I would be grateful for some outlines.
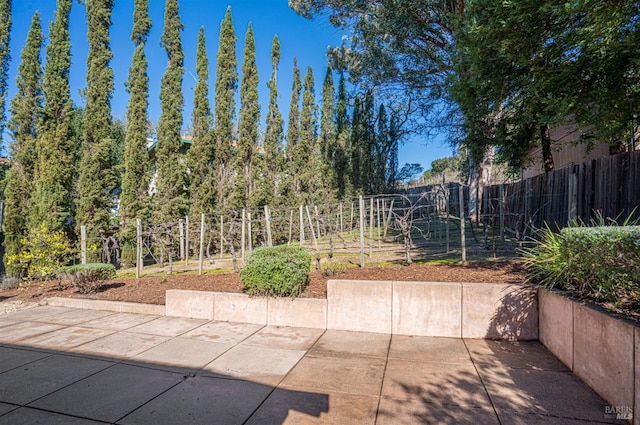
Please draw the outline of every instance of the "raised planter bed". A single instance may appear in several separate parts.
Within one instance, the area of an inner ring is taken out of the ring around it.
[[[570,369],[611,405],[612,410],[609,414],[615,416],[616,412],[622,413],[621,418],[629,418],[628,412],[640,412],[640,328],[634,323],[611,315],[597,307],[568,298],[540,287],[539,292],[540,342]],[[640,415],[635,415],[633,423],[640,424]]]

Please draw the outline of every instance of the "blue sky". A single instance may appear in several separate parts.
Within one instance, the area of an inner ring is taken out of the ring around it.
[[[303,76],[308,66],[313,68],[317,100],[321,95],[321,87],[326,71],[326,50],[329,45],[339,45],[345,33],[333,27],[324,19],[307,20],[294,13],[287,5],[287,0],[180,0],[180,13],[184,28],[182,39],[185,55],[185,73],[183,81],[183,90],[185,98],[184,119],[185,127],[190,121],[195,80],[195,55],[198,31],[201,26],[205,28],[210,79],[210,100],[213,107],[216,58],[220,25],[228,4],[231,8],[237,39],[238,72],[241,68],[244,38],[249,22],[253,25],[256,42],[257,63],[260,80],[260,98],[262,105],[262,126],[268,99],[267,82],[271,75],[270,53],[273,36],[277,34],[281,45],[281,57],[278,83],[281,110],[286,121],[291,93],[293,57],[296,57]],[[111,45],[114,55],[111,65],[114,71],[115,89],[112,100],[112,113],[115,118],[125,118],[128,96],[124,86],[133,53],[133,45],[130,40],[134,0],[115,0],[111,31]],[[9,74],[9,100],[16,94],[15,79],[22,49],[33,14],[36,10],[40,11],[44,34],[48,37],[50,22],[54,19],[55,0],[13,0],[13,23],[11,37],[11,64]],[[166,66],[166,54],[160,45],[163,24],[164,0],[149,0],[152,26],[146,50],[149,62],[150,93],[149,100],[149,116],[157,122],[160,113],[159,98],[160,82]],[[77,104],[85,104],[79,92],[85,87],[87,47],[85,7],[74,1],[70,18],[70,26],[72,49],[71,94]],[[439,142],[431,142],[427,145],[418,135],[400,148],[400,167],[406,162],[419,162],[427,169],[433,159],[451,155],[451,148]],[[43,49],[42,57],[44,64],[45,54]]]

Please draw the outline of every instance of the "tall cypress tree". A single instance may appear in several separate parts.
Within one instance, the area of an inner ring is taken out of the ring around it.
[[[162,44],[168,56],[168,64],[161,83],[160,99],[162,112],[159,121],[157,133],[157,145],[155,151],[157,170],[157,192],[154,196],[154,216],[157,222],[170,222],[183,216],[186,211],[188,200],[186,170],[186,164],[181,158],[180,150],[181,146],[182,111],[184,102],[182,93],[183,67],[184,56],[180,33],[184,29],[180,19],[177,0],[165,0],[164,30],[161,39]]]
[[[194,98],[194,106],[192,114],[193,137],[192,144],[188,155],[190,175],[190,206],[189,211],[192,219],[199,219],[200,214],[205,214],[213,212],[215,200],[215,182],[213,172],[213,166],[215,150],[211,125],[211,111],[208,99],[208,60],[206,52],[204,28],[202,26],[199,31],[196,58],[196,68],[198,79],[195,87]]]
[[[297,157],[299,156],[300,122],[300,98],[302,86],[300,72],[297,66],[297,60],[294,56],[293,71],[293,84],[289,111],[287,135],[286,156],[286,169],[285,174],[288,176],[290,189],[287,191],[290,192],[289,198],[294,205],[301,202],[300,171],[298,167]]]
[[[298,154],[295,159],[299,172],[300,186],[300,192],[308,205],[314,204],[320,201],[318,194],[321,184],[320,179],[321,179],[319,166],[321,161],[319,146],[317,140],[317,106],[315,102],[315,87],[313,73],[311,66],[309,66],[305,74],[302,98],[302,109],[300,119],[300,135],[298,147]]]
[[[41,53],[43,42],[43,35],[40,20],[40,15],[37,11],[33,17],[26,41],[22,51],[20,63],[16,80],[18,91],[11,103],[11,119],[8,124],[12,140],[10,147],[10,151],[13,163],[6,176],[5,203],[3,226],[5,251],[5,255],[16,255],[20,250],[19,239],[27,234],[26,218],[25,214],[29,209],[29,198],[33,188],[32,178],[34,173],[36,136],[37,136],[36,125],[38,114],[42,107],[42,78]],[[12,276],[18,271],[6,269],[7,275]]]
[[[387,164],[392,143],[390,141],[387,115],[385,107],[382,102],[379,107],[376,120],[377,125],[375,141],[373,149],[372,166],[372,193],[384,193],[386,189]]]
[[[69,27],[69,16],[73,0],[58,0],[54,19],[50,27],[50,42],[47,47],[47,56],[44,74],[43,91],[45,99],[44,107],[38,125],[38,136],[36,142],[36,161],[34,169],[34,186],[28,218],[28,227],[33,228],[43,224],[51,231],[65,230],[69,236],[73,235],[74,226],[73,219],[73,189],[75,174],[75,163],[77,156],[77,145],[74,139],[71,126],[74,113],[70,97],[69,74],[71,61]]]
[[[278,37],[274,36],[272,44],[271,58],[272,66],[272,73],[271,78],[268,84],[270,96],[266,124],[266,129],[264,141],[264,154],[265,174],[264,178],[259,179],[259,190],[263,193],[262,197],[265,199],[265,203],[269,205],[279,205],[281,202],[280,196],[283,186],[283,142],[284,137],[283,130],[283,119],[278,104],[277,74],[280,58],[280,45]]]
[[[76,226],[87,225],[89,238],[98,238],[101,231],[106,231],[110,224],[110,214],[115,202],[114,192],[120,185],[116,167],[118,155],[111,132],[111,99],[113,91],[113,71],[109,65],[113,55],[109,45],[110,41],[109,34],[113,4],[113,0],[86,0],[87,11],[89,51],[87,58],[87,87],[85,91],[86,102],[83,125],[83,132],[78,187],[79,197],[77,205]]]
[[[335,89],[333,81],[333,74],[330,64],[327,68],[322,90],[322,106],[321,113],[319,142],[320,159],[319,163],[320,175],[320,183],[324,192],[332,195],[336,193],[337,186],[336,163],[335,164],[337,145],[337,126],[335,121],[336,113],[336,108]]]
[[[216,208],[222,210],[235,207],[232,203],[232,196],[234,188],[234,174],[232,145],[234,141],[235,95],[237,90],[238,82],[236,51],[236,37],[232,20],[231,7],[229,6],[220,27],[219,46],[217,57],[217,68],[215,94],[215,148],[216,152],[214,166],[216,174]]]
[[[3,132],[5,123],[5,108],[8,83],[8,75],[10,60],[10,36],[12,20],[12,16],[11,12],[12,4],[12,0],[2,0],[0,3],[0,135]]]
[[[347,198],[352,196],[351,175],[351,144],[349,120],[347,109],[347,97],[344,76],[345,75],[341,74],[338,89],[338,96],[336,108],[336,123],[337,139],[334,160],[337,184],[337,195],[339,199]]]
[[[148,113],[148,98],[149,80],[147,72],[148,64],[145,52],[145,46],[151,26],[151,21],[148,14],[148,0],[135,0],[134,7],[134,23],[131,36],[135,49],[126,86],[130,96],[128,104],[125,141],[124,168],[122,182],[122,191],[120,197],[120,223],[121,233],[124,238],[130,239],[135,234],[135,219],[149,220],[150,216],[149,191],[150,171],[147,148],[147,138],[149,134]]]
[[[352,175],[354,191],[360,194],[367,194],[371,193],[371,178],[373,171],[372,167],[373,149],[375,142],[375,131],[374,126],[375,116],[373,112],[373,94],[368,90],[366,93],[357,97],[355,102],[352,120],[351,145],[352,148],[351,153]]]
[[[250,23],[246,32],[242,71],[242,78],[240,90],[240,118],[238,131],[239,135],[237,155],[237,170],[239,177],[235,206],[237,207],[250,206],[254,207],[259,205],[259,200],[255,198],[253,180],[255,170],[252,169],[256,164],[254,157],[258,152],[258,130],[260,115],[260,106],[258,96],[258,75],[256,59],[254,33]]]

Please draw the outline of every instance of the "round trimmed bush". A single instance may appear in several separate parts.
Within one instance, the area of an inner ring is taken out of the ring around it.
[[[248,255],[245,265],[240,272],[240,277],[246,289],[246,293],[250,295],[261,295],[285,297],[296,297],[302,293],[309,280],[310,268],[312,257],[304,248],[282,245],[281,246],[257,248]]]

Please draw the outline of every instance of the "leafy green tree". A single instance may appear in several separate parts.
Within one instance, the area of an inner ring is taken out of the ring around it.
[[[423,167],[418,163],[406,163],[400,170],[398,174],[398,179],[404,182],[408,182],[414,179],[424,171]]]
[[[208,99],[209,88],[208,83],[208,60],[206,52],[204,28],[201,27],[198,36],[198,44],[196,56],[196,69],[198,77],[194,94],[194,108],[192,114],[193,135],[192,144],[188,154],[188,159],[190,174],[190,206],[189,210],[192,220],[199,220],[200,215],[213,212],[215,199],[215,186],[213,166],[215,152],[211,122],[211,111]]]
[[[148,98],[149,80],[147,72],[148,68],[148,63],[145,53],[145,46],[151,26],[151,21],[148,15],[148,0],[135,0],[134,7],[134,24],[131,36],[135,49],[126,86],[130,96],[128,104],[124,156],[124,168],[122,182],[122,191],[120,197],[120,226],[122,237],[130,239],[135,235],[135,220],[139,219],[147,221],[150,217],[150,204],[149,193],[150,171],[147,148],[147,139],[149,135],[148,112]]]
[[[254,174],[257,170],[252,169],[256,164],[256,157],[258,153],[258,129],[260,117],[260,106],[258,96],[258,73],[256,63],[254,32],[250,23],[245,36],[245,45],[242,69],[242,79],[240,89],[240,112],[238,148],[236,157],[239,177],[238,182],[239,193],[235,204],[240,207],[245,206],[257,207],[265,200],[256,198],[254,184]]]
[[[89,239],[97,239],[102,231],[107,231],[110,226],[111,212],[115,204],[115,192],[120,186],[120,175],[119,175],[117,146],[112,138],[111,99],[113,91],[113,71],[109,65],[113,55],[110,46],[109,31],[114,0],[86,0],[87,11],[89,51],[87,59],[87,87],[85,91],[86,101],[78,185],[79,198],[77,204],[76,226],[86,225]]]
[[[286,169],[285,173],[289,181],[289,190],[290,194],[288,196],[292,206],[304,201],[301,198],[300,173],[298,157],[300,156],[300,98],[302,86],[300,71],[297,65],[297,60],[294,56],[293,71],[293,81],[288,120],[286,152]]]
[[[550,129],[571,120],[581,124],[582,140],[589,141],[596,137],[618,147],[630,138],[634,112],[639,109],[640,74],[633,58],[639,54],[637,17],[640,12],[640,5],[633,1],[553,3],[528,0],[498,3],[484,0],[476,0],[469,3],[465,18],[457,32],[456,73],[451,92],[464,115],[467,138],[466,143],[477,158],[490,145],[497,145],[499,158],[512,167],[521,168],[531,148],[540,145],[545,171],[553,169],[552,144]]]
[[[34,13],[25,44],[22,50],[20,63],[16,80],[18,91],[11,102],[11,119],[8,126],[12,140],[10,144],[10,152],[13,162],[6,175],[5,202],[3,225],[5,253],[7,256],[16,255],[20,250],[20,238],[26,236],[27,232],[26,214],[29,210],[29,201],[33,186],[33,176],[36,158],[36,140],[37,134],[36,125],[38,114],[42,107],[42,75],[41,54],[44,38],[42,31],[39,12]],[[19,270],[11,267],[6,267],[6,275],[13,276],[19,274]]]
[[[167,223],[182,217],[187,210],[188,196],[186,165],[180,152],[181,146],[182,111],[184,102],[182,92],[183,66],[184,56],[180,33],[183,28],[179,13],[177,0],[165,0],[164,28],[161,41],[168,58],[168,64],[161,83],[160,101],[162,110],[158,125],[156,154],[157,174],[157,191],[154,195],[154,217],[158,223]]]
[[[238,80],[236,50],[236,37],[232,19],[231,9],[229,5],[220,27],[219,44],[217,58],[215,97],[215,158],[214,167],[216,174],[216,209],[221,210],[236,207],[233,203],[232,196],[234,188],[235,170],[233,166],[233,155],[232,146],[234,141],[235,97],[238,86]]]
[[[289,0],[289,6],[301,16],[308,18],[318,15],[327,15],[334,26],[350,30],[351,36],[347,45],[330,48],[330,54],[340,68],[346,68],[352,77],[364,87],[385,87],[397,95],[402,95],[429,108],[434,100],[440,100],[446,88],[447,80],[453,70],[452,49],[455,45],[454,33],[468,1],[462,0],[443,1],[437,0],[377,1],[345,0]]]
[[[264,176],[257,181],[258,186],[257,190],[261,193],[260,197],[265,200],[265,204],[272,205],[277,205],[281,204],[282,200],[280,196],[284,189],[283,178],[284,167],[283,144],[284,135],[283,130],[283,118],[278,106],[278,99],[277,76],[280,58],[280,45],[278,37],[274,36],[272,44],[271,58],[272,66],[272,75],[270,81],[267,83],[269,88],[269,105],[267,115],[265,136],[263,145],[264,149]]]
[[[74,213],[73,190],[78,147],[73,133],[72,124],[74,113],[69,88],[69,73],[71,61],[69,29],[69,16],[73,0],[58,0],[54,19],[50,27],[49,43],[46,50],[46,65],[44,73],[43,92],[45,99],[44,107],[37,126],[36,159],[34,168],[33,191],[27,221],[27,228],[34,228],[42,224],[53,233],[63,229],[68,237],[72,237],[74,228]]]

